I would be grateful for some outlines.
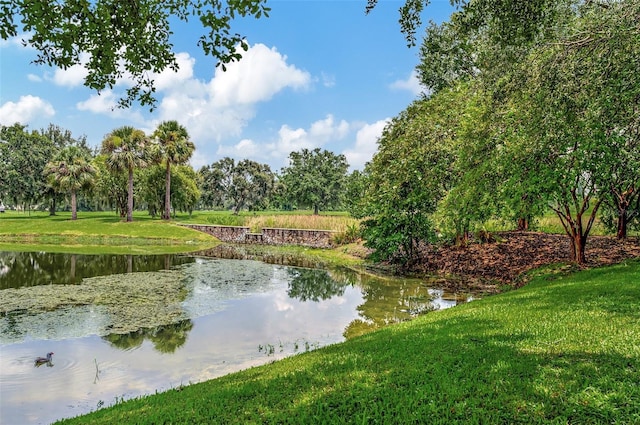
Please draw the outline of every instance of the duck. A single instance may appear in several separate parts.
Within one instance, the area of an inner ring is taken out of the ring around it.
[[[35,360],[35,366],[39,366],[46,363],[50,364],[52,360],[53,352],[48,352],[50,353],[47,353],[46,357],[37,357]]]

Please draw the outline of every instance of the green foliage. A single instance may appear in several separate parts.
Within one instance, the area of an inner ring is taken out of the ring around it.
[[[345,230],[334,235],[331,242],[335,245],[344,245],[358,242],[362,237],[362,230],[359,224],[349,224]]]
[[[139,1],[125,2],[113,0],[49,2],[27,2],[18,0],[0,2],[0,36],[3,40],[20,35],[24,37],[24,42],[38,51],[34,63],[67,69],[75,65],[83,65],[87,72],[84,85],[98,92],[111,88],[125,77],[133,83],[119,103],[120,107],[128,107],[135,102],[155,108],[156,100],[153,94],[155,90],[154,76],[166,69],[176,71],[178,67],[171,38],[177,20],[192,23],[195,17],[207,32],[201,36],[198,42],[204,53],[217,59],[225,70],[225,64],[241,59],[240,50],[247,50],[248,46],[242,35],[231,32],[231,21],[237,17],[256,17],[268,16],[269,9],[265,0],[237,0],[230,2],[218,0],[193,1]],[[85,55],[90,59],[84,60]]]
[[[31,205],[41,199],[47,190],[44,172],[45,166],[52,156],[54,149],[53,142],[36,131],[27,131],[27,127],[17,123],[12,126],[0,126],[0,196],[5,204],[11,204],[24,207],[25,210],[30,209]]]
[[[362,218],[364,213],[366,192],[368,184],[369,172],[369,168],[365,168],[364,171],[355,170],[346,177],[345,192],[343,203],[345,208],[353,217]]]
[[[636,219],[640,198],[640,142],[637,112],[640,108],[640,85],[635,58],[640,57],[640,2],[636,0],[595,2],[535,0],[528,2],[509,0],[479,0],[471,2],[453,1],[459,7],[448,22],[428,28],[421,50],[421,62],[417,69],[421,80],[431,91],[422,109],[412,106],[391,124],[400,129],[384,134],[371,171],[371,195],[365,196],[370,208],[362,214],[372,217],[365,225],[381,227],[372,235],[379,239],[374,244],[386,250],[401,239],[392,223],[382,223],[384,208],[408,208],[392,198],[405,187],[397,183],[422,178],[425,184],[412,187],[412,191],[430,192],[416,208],[436,225],[440,233],[463,242],[470,232],[483,228],[488,220],[510,220],[523,231],[548,208],[554,211],[571,241],[571,256],[577,263],[584,263],[587,240],[602,205],[619,238],[626,237],[626,227]],[[401,10],[403,25],[416,25],[425,2],[409,0]],[[446,146],[446,159],[437,159],[434,146]],[[447,186],[433,191],[434,182]],[[399,220],[394,214],[387,214],[388,220]],[[381,244],[382,235],[389,238],[388,244]],[[426,148],[420,138],[430,141]]]
[[[639,397],[640,335],[637,324],[640,301],[637,285],[640,275],[640,262],[631,263],[556,277],[540,276],[526,287],[423,316],[330,346],[209,381],[135,399],[76,418],[60,421],[65,424],[160,423],[299,423],[303,424],[386,423],[481,424],[490,423],[563,424],[638,423],[640,419],[636,401]]]
[[[60,191],[71,192],[72,220],[77,219],[77,207],[76,196],[78,191],[90,188],[94,182],[95,169],[91,166],[89,157],[86,152],[77,147],[72,145],[64,148],[56,154],[52,161],[46,164],[44,172],[49,177],[50,186]]]
[[[612,192],[635,191],[639,178],[640,139],[637,135],[637,123],[636,112],[639,105],[640,91],[634,58],[639,54],[640,27],[636,18],[640,5],[636,0],[609,4],[609,6],[586,5],[554,45],[539,47],[528,57],[520,72],[522,88],[511,96],[514,116],[522,135],[509,148],[517,171],[549,204],[561,220],[566,232],[572,239],[572,255],[577,262],[584,263],[586,242],[601,204]]]
[[[137,175],[136,174],[139,188],[137,192],[137,198],[139,202],[145,204],[147,209],[152,217],[156,217],[160,213],[164,211],[164,203],[166,199],[165,193],[166,185],[166,169],[164,165],[155,165],[141,170]],[[175,211],[187,212],[191,213],[197,206],[200,196],[200,192],[197,185],[197,175],[190,165],[182,165],[173,167],[170,192],[171,202]]]
[[[102,141],[101,154],[106,155],[105,164],[108,170],[117,173],[124,172],[128,172],[127,202],[126,217],[129,222],[133,220],[134,197],[133,187],[134,177],[134,169],[148,166],[153,159],[149,154],[150,150],[149,142],[143,131],[128,126],[124,126],[114,130]]]
[[[412,213],[406,210],[406,206],[396,204],[375,216],[363,221],[363,235],[365,239],[365,246],[374,250],[369,257],[375,261],[388,260],[406,266],[413,265],[417,259],[421,243],[435,240],[435,232],[429,214],[416,210]]]
[[[107,155],[100,154],[93,159],[92,164],[96,172],[94,193],[99,200],[97,203],[98,209],[113,209],[122,217],[126,216],[128,195],[127,184],[127,173],[111,171],[106,165]]]
[[[406,264],[416,260],[419,244],[435,238],[432,217],[439,203],[459,178],[455,167],[457,155],[455,141],[459,128],[460,106],[465,104],[461,101],[469,94],[464,88],[444,91],[430,98],[416,101],[391,122],[385,129],[379,141],[379,149],[369,166],[368,188],[365,197],[363,232],[367,246],[376,250],[371,257],[376,260],[390,259]]]
[[[207,222],[210,224],[225,226],[245,226],[246,218],[245,216],[238,215],[232,214],[228,214],[221,214],[211,215],[207,216]]]
[[[171,165],[185,165],[191,157],[195,149],[195,145],[189,140],[189,136],[185,127],[180,125],[176,120],[161,122],[152,136],[157,144],[157,150],[155,159],[160,162],[164,162],[166,170],[165,177],[165,194],[164,211],[162,215],[163,219],[170,219],[171,213]]]
[[[348,166],[345,155],[337,155],[329,151],[318,148],[311,151],[305,148],[298,152],[291,152],[289,156],[290,165],[282,170],[281,180],[285,187],[285,191],[289,199],[299,207],[307,208],[312,207],[315,215],[321,210],[339,207],[343,199]]]
[[[203,193],[202,199],[204,207],[232,208],[236,215],[242,210],[246,208],[250,210],[259,210],[268,208],[270,197],[275,185],[275,175],[267,164],[262,164],[246,159],[236,163],[234,159],[226,157],[208,166],[202,167],[199,171],[201,189]]]

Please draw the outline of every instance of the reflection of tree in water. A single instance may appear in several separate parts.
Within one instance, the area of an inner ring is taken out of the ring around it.
[[[425,281],[414,279],[388,279],[371,275],[361,274],[358,285],[361,289],[365,302],[357,307],[360,317],[349,324],[344,333],[345,338],[351,338],[391,324],[408,320],[422,314],[436,309],[432,302],[433,297],[428,292],[429,288]]]
[[[243,259],[261,261],[268,264],[273,264],[305,268],[311,268],[322,267],[322,264],[318,261],[302,254],[289,252],[280,250],[276,247],[260,245],[245,245],[241,246],[225,244],[221,244],[209,249],[200,251],[193,254],[197,256],[226,259],[234,259],[241,260]]]
[[[188,319],[176,323],[157,327],[149,330],[148,339],[153,342],[155,348],[158,352],[165,353],[173,353],[177,349],[184,345],[193,326],[193,322]]]
[[[27,287],[50,284],[71,284],[80,283],[83,278],[121,273],[156,271],[195,261],[193,257],[172,254],[162,255],[88,255],[41,252],[0,252],[0,289]]]
[[[145,338],[146,329],[140,329],[126,334],[110,334],[101,338],[105,340],[115,347],[123,350],[127,350],[141,346]]]
[[[147,339],[152,342],[157,352],[164,353],[171,353],[185,344],[188,337],[188,333],[193,329],[193,321],[186,319],[176,323],[150,328],[141,329],[125,334],[112,334],[101,337],[115,347],[123,350],[127,350],[141,346],[145,339]]]
[[[302,301],[312,301],[316,302],[329,299],[335,296],[342,296],[349,283],[345,281],[334,279],[326,270],[310,269],[302,269],[288,268],[288,272],[291,279],[287,293],[290,298],[296,298]]]

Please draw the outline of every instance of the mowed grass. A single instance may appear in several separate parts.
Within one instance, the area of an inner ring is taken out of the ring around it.
[[[640,424],[640,262],[636,261],[562,276],[538,276],[526,287],[425,316],[341,343],[213,380],[126,402],[62,423],[69,424],[248,424],[268,423],[299,424],[385,424],[408,423],[455,424]]]
[[[192,251],[214,245],[217,240],[206,234],[179,225],[174,221],[168,222],[151,218],[146,212],[135,212],[133,222],[126,222],[114,213],[80,212],[77,220],[71,220],[71,214],[67,212],[59,212],[55,217],[43,212],[26,213],[13,211],[0,214],[0,250],[43,250],[59,252],[74,252],[78,251],[96,253],[105,252],[120,253],[164,253]]]
[[[296,214],[275,212],[247,213],[235,217],[230,211],[194,211],[191,215],[181,212],[169,222],[150,217],[146,212],[134,212],[134,222],[128,223],[112,212],[78,212],[78,220],[72,221],[70,212],[58,212],[56,216],[51,216],[46,212],[34,212],[28,213],[9,211],[0,215],[0,251],[40,251],[78,253],[151,254],[200,251],[220,243],[210,235],[187,228],[180,224],[203,224],[246,225],[254,228],[261,227],[253,222],[267,223],[266,227],[316,228],[338,231],[358,222],[344,213],[333,213],[314,216],[311,211],[296,212]],[[251,251],[274,251],[273,255],[283,254],[300,255],[314,259],[321,265],[350,266],[363,262],[349,253],[362,250],[360,246],[350,245],[329,250],[300,247],[251,247]]]

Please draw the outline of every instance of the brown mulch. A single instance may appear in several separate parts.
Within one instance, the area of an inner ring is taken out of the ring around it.
[[[428,246],[423,250],[420,261],[410,270],[415,273],[434,273],[458,275],[462,278],[448,284],[454,290],[456,286],[474,289],[496,290],[499,284],[517,286],[523,285],[522,274],[530,270],[544,265],[570,262],[570,238],[565,235],[555,235],[533,232],[514,232],[495,233],[495,242],[469,244],[465,247],[447,246]],[[594,267],[618,263],[631,258],[640,258],[640,238],[633,237],[620,241],[613,237],[590,236],[587,241],[586,251],[587,263],[585,267]]]

